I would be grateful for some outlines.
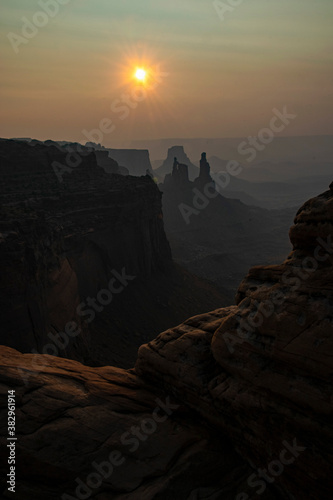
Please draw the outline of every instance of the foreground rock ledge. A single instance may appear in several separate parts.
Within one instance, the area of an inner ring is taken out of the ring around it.
[[[141,347],[135,369],[140,376],[175,395],[201,414],[203,418],[228,433],[240,454],[257,467],[265,467],[278,458],[285,442],[294,443],[301,449],[293,464],[286,466],[276,480],[285,495],[298,499],[331,499],[333,456],[332,400],[333,366],[333,192],[330,190],[304,204],[297,214],[294,225],[289,232],[294,249],[282,265],[253,267],[240,286],[237,297],[237,306],[223,309],[189,319],[184,324],[161,334],[152,342]]]
[[[21,354],[9,347],[1,347],[0,360],[0,387],[4,403],[1,409],[1,473],[3,498],[30,500],[89,498],[104,500],[225,498],[232,500],[241,492],[247,490],[246,480],[253,472],[246,462],[236,453],[229,439],[200,422],[194,413],[163,392],[151,388],[133,372],[110,367],[90,368],[75,361],[41,355]],[[4,478],[8,472],[6,443],[7,433],[7,388],[16,390],[16,427],[17,443],[16,494],[8,493]],[[141,439],[132,434],[133,426],[139,426]],[[112,474],[109,461],[111,453],[114,462]],[[273,491],[269,493],[269,498],[278,498]],[[96,476],[97,471],[107,477]]]

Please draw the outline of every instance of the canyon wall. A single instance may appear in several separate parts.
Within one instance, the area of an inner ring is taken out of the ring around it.
[[[52,354],[52,346],[43,350],[45,346],[51,343],[51,335],[60,338],[67,324],[74,321],[82,333],[61,350],[59,354],[82,360],[87,358],[91,346],[89,330],[86,323],[87,314],[78,314],[78,306],[87,297],[95,297],[101,289],[106,288],[114,272],[148,280],[155,274],[167,272],[171,265],[171,252],[164,232],[161,208],[161,193],[149,176],[138,178],[106,174],[97,164],[94,152],[80,157],[81,163],[75,168],[68,168],[68,153],[60,148],[37,144],[33,146],[13,141],[0,141],[1,170],[0,245],[1,270],[0,281],[2,323],[1,342],[24,352],[36,351]],[[54,162],[69,169],[62,171],[61,183],[53,166]]]
[[[162,195],[150,176],[137,177],[108,174],[98,164],[95,153],[85,150],[81,156],[72,144],[71,152],[52,143],[48,146],[34,140],[32,145],[23,142],[0,140],[0,204],[0,255],[1,259],[0,290],[2,322],[1,343],[25,352],[38,352],[68,357],[94,365],[111,364],[127,368],[134,365],[138,347],[171,325],[175,325],[198,310],[202,312],[225,302],[223,295],[208,283],[196,278],[172,263],[170,248],[164,232],[162,209]]]

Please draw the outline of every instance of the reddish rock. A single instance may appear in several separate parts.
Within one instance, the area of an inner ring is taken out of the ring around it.
[[[236,306],[193,318],[183,324],[160,335],[155,341],[141,347],[136,367],[139,375],[178,396],[207,420],[226,431],[241,454],[258,467],[267,467],[272,460],[277,460],[285,444],[295,442],[306,450],[300,452],[293,464],[284,467],[283,473],[279,475],[278,484],[286,494],[301,500],[330,498],[332,489],[331,468],[333,463],[332,392],[333,352],[333,192],[329,191],[304,204],[297,215],[289,236],[295,248],[282,265],[253,267],[239,288]]]
[[[6,471],[7,405],[1,408],[1,480],[2,498],[14,498],[18,500],[66,500],[76,498],[92,498],[99,500],[203,499],[208,498],[233,500],[238,493],[247,490],[246,479],[253,471],[234,450],[228,438],[209,428],[197,420],[191,411],[162,391],[153,389],[133,372],[110,367],[88,368],[75,361],[39,355],[23,354],[3,346],[0,351],[0,386],[3,399],[7,400],[7,388],[16,390],[16,495],[7,491],[5,483]],[[132,434],[138,425],[140,434],[138,439]],[[80,493],[84,496],[77,496],[78,481],[82,481]],[[278,499],[272,491],[267,498]],[[104,463],[113,460],[113,467]]]

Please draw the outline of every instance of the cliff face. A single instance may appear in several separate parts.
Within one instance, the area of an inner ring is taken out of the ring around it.
[[[71,171],[65,171],[60,183],[52,166],[55,161],[60,165],[65,165],[69,154],[60,148],[38,144],[34,146],[13,141],[0,141],[0,150],[2,183],[0,216],[1,308],[3,324],[1,343],[29,352],[34,349],[40,352],[52,353],[52,347],[43,350],[45,346],[51,343],[50,335],[59,339],[66,324],[74,321],[82,333],[58,353],[81,360],[89,358],[90,336],[86,322],[89,313],[79,315],[79,305],[89,297],[94,298],[101,289],[106,289],[113,272],[128,275],[142,281],[165,271],[171,266],[171,252],[164,232],[161,208],[161,194],[150,177],[137,178],[106,174],[97,164],[94,153],[82,156],[80,165]]]
[[[82,330],[82,336],[79,344],[69,346],[64,350],[64,354],[82,360],[86,351],[88,338],[86,329],[75,311],[80,302],[79,298],[77,277],[63,251],[63,242],[59,227],[48,224],[45,219],[32,213],[26,214],[19,208],[2,208],[0,210],[0,259],[1,265],[0,282],[2,326],[1,333],[1,342],[26,352],[34,349],[43,353],[43,347],[50,342],[47,333],[53,335],[60,331],[69,319],[75,320]]]
[[[0,342],[24,352],[36,351],[68,357],[94,365],[109,364],[125,367],[133,366],[139,345],[155,337],[156,333],[178,323],[198,310],[208,310],[224,301],[222,295],[213,288],[173,265],[169,245],[165,235],[161,204],[162,194],[149,176],[136,177],[107,174],[97,163],[95,154],[85,150],[82,155],[54,145],[47,146],[36,141],[36,145],[4,140],[0,142],[0,170],[2,181],[0,185],[0,266],[0,310],[3,319]],[[71,332],[71,322],[76,324],[72,337],[66,333],[66,327]]]

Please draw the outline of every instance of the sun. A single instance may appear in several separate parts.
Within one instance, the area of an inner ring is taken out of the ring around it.
[[[145,79],[147,74],[146,70],[142,68],[137,68],[135,74],[135,78],[140,81],[143,82],[144,82]]]

